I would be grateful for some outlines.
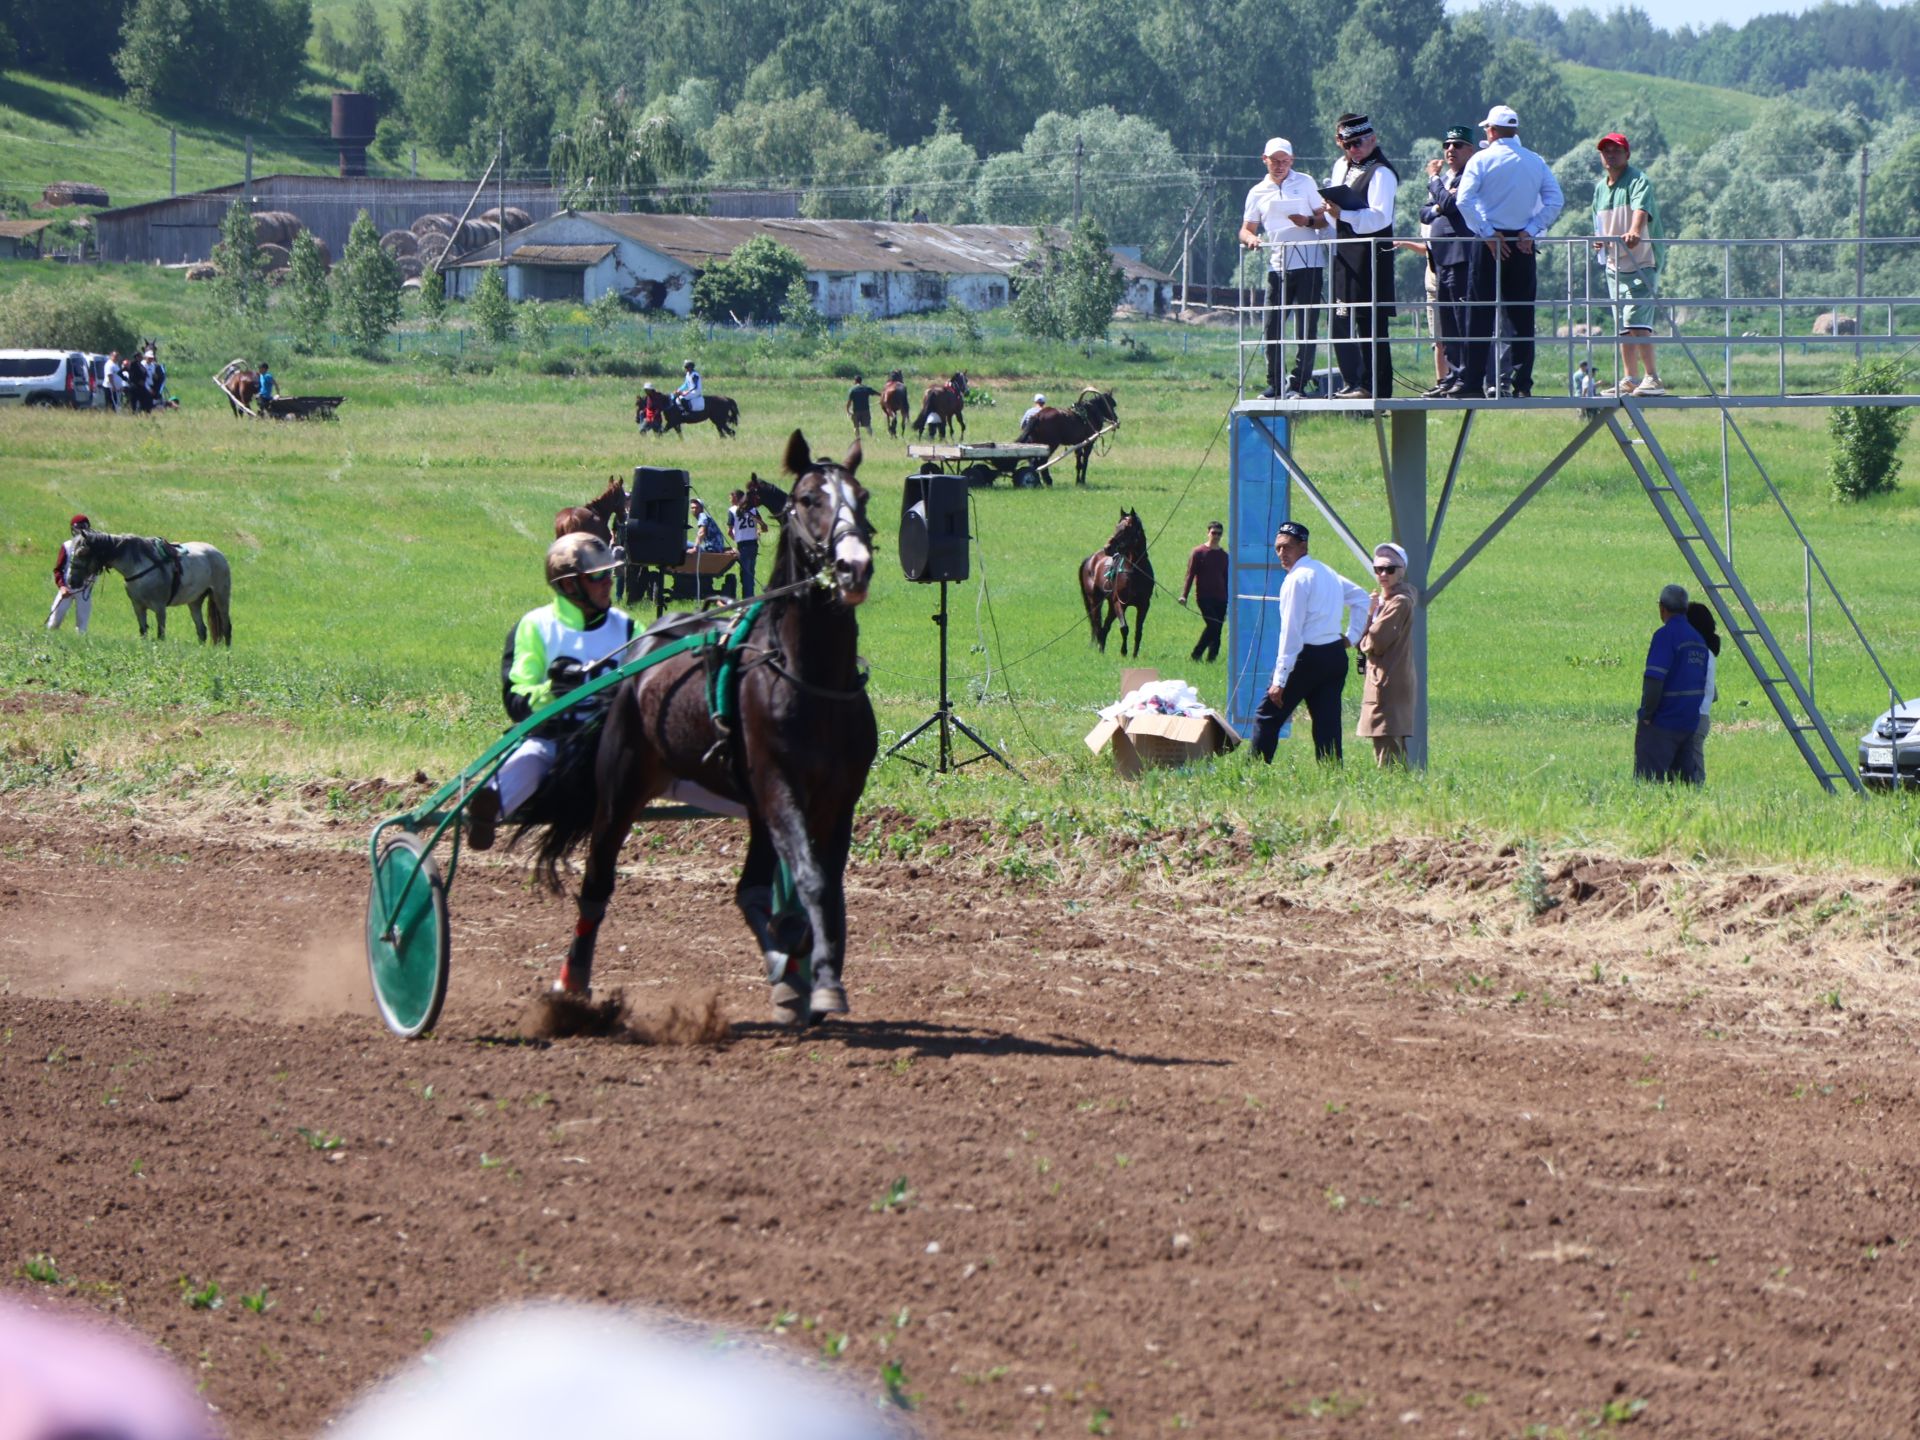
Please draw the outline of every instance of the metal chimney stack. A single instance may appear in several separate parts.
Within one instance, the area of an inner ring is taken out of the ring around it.
[[[377,101],[374,96],[355,92],[335,92],[332,97],[331,114],[331,135],[339,150],[339,173],[342,177],[367,175],[366,148],[374,137],[377,120]]]

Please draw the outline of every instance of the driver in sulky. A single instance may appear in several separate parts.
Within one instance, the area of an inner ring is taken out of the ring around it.
[[[503,701],[510,720],[517,725],[547,704],[615,666],[635,634],[634,621],[611,603],[614,574],[622,560],[604,541],[582,532],[557,538],[546,552],[545,574],[555,600],[524,614],[511,634],[502,656]],[[591,728],[604,706],[599,697],[559,714],[523,740],[467,806],[466,841],[475,850],[491,849],[500,817],[512,820],[553,770],[567,741]]]

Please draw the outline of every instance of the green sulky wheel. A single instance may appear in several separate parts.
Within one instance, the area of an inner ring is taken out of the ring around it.
[[[417,1036],[434,1026],[444,1002],[448,980],[450,939],[445,885],[437,867],[418,836],[401,830],[384,842],[375,861],[367,911],[366,940],[371,983],[378,1011],[388,1028],[405,1039]],[[398,899],[400,906],[389,927],[388,917]]]

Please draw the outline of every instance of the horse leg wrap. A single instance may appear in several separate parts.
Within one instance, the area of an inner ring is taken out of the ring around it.
[[[583,994],[589,991],[598,931],[606,912],[606,902],[593,903],[582,900],[580,904],[574,937],[569,947],[556,988],[566,992]]]

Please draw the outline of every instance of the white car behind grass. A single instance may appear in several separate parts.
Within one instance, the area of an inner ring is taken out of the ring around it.
[[[1920,784],[1920,698],[1898,703],[1878,718],[1859,742],[1858,766],[1861,779],[1866,785],[1892,787]]]
[[[93,387],[89,378],[85,354],[78,352],[43,349],[0,350],[0,403],[15,402],[32,405],[90,406],[93,402]]]

